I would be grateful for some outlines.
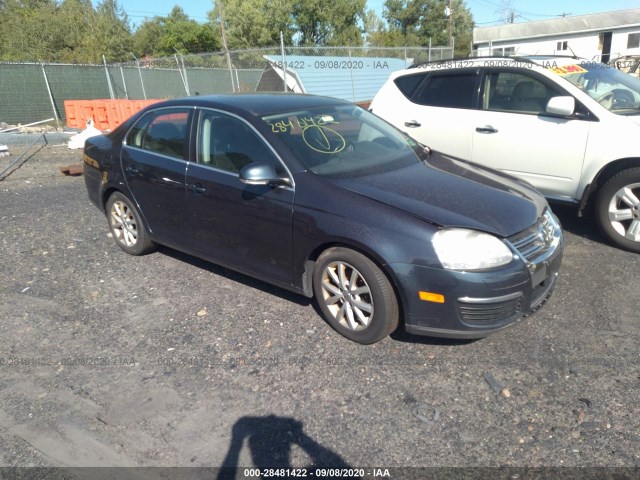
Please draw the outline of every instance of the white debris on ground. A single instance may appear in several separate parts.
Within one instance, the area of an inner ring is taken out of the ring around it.
[[[0,145],[0,157],[2,157],[9,156],[10,154],[8,147],[9,146],[4,145]]]
[[[25,124],[18,123],[17,125],[13,125],[0,121],[0,133],[41,133],[60,132],[64,130],[60,126],[56,126],[51,123],[56,119],[53,118],[37,121]]]
[[[84,148],[84,146],[86,139],[97,136],[102,135],[102,133],[99,129],[95,128],[93,120],[89,119],[86,124],[87,126],[83,131],[71,137],[68,142],[68,149],[79,149]]]

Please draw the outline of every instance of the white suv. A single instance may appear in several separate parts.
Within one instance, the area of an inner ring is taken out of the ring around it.
[[[429,63],[393,73],[371,102],[370,110],[431,148],[507,172],[530,182],[551,200],[577,204],[580,216],[593,203],[596,222],[605,236],[616,246],[640,253],[640,80],[607,65],[576,58],[531,56],[506,58],[486,57]]]

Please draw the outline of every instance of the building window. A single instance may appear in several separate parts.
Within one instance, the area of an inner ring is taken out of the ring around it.
[[[492,50],[492,55],[497,56],[513,56],[515,53],[515,47],[497,47]]]
[[[557,46],[556,50],[559,51],[566,51],[568,48],[568,41],[559,41],[558,43],[557,41]]]
[[[640,33],[630,33],[628,35],[627,48],[629,49],[636,48],[640,48]]]

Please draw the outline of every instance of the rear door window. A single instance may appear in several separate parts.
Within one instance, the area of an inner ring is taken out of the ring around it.
[[[413,102],[421,105],[452,108],[469,109],[475,108],[477,104],[477,98],[479,70],[464,70],[462,71],[445,71],[432,73],[421,87],[417,89],[412,98]]]
[[[149,112],[136,123],[129,133],[126,141],[127,145],[174,158],[184,159],[188,152],[186,136],[190,109],[162,109],[161,110]]]

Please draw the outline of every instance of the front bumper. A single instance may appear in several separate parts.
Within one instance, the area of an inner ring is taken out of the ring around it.
[[[495,270],[482,272],[460,272],[431,267],[408,264],[389,264],[397,280],[404,310],[405,328],[409,333],[439,337],[469,339],[486,337],[511,325],[537,310],[551,294],[556,284],[563,255],[563,239],[559,225],[548,247],[533,254],[524,245],[523,239],[532,238],[531,233],[539,227],[535,226],[528,232],[523,232],[509,242],[516,258],[509,265]],[[432,292],[444,296],[443,304],[420,300],[419,291]]]

